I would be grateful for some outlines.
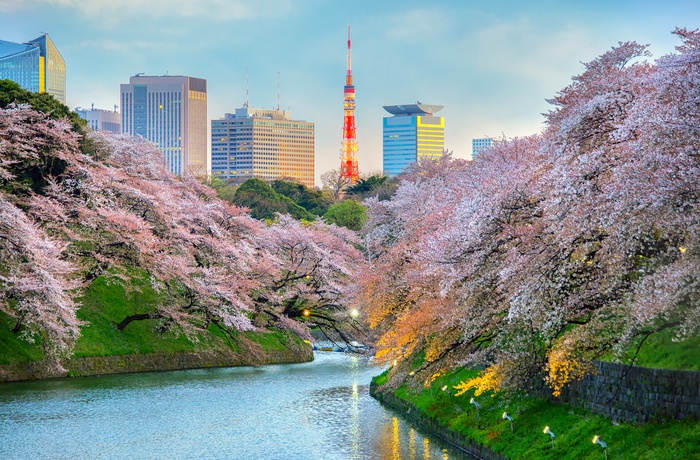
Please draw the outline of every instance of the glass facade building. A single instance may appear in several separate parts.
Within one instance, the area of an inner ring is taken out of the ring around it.
[[[8,79],[16,82],[24,89],[34,92],[47,92],[63,103],[66,104],[66,68],[65,61],[47,33],[35,39],[23,44],[14,43],[0,40],[0,79]]]
[[[476,138],[472,140],[472,159],[476,158],[480,151],[491,146],[493,142],[493,138]]]
[[[391,177],[401,173],[411,164],[427,159],[435,159],[441,157],[444,151],[444,118],[433,115],[444,107],[419,103],[410,105],[384,106],[385,110],[394,116],[383,118],[383,170],[384,174]]]
[[[244,107],[236,109],[234,114],[227,113],[223,118],[211,121],[212,149],[212,175],[221,179],[241,182],[251,177],[256,177],[264,180],[291,179],[313,189],[314,183],[314,143],[315,135],[313,122],[292,120],[290,112],[281,110],[270,110]]]
[[[121,111],[121,128],[123,133],[143,137],[155,143],[159,150],[164,154],[169,170],[178,175],[189,174],[196,176],[204,176],[209,174],[209,163],[207,155],[207,81],[203,79],[186,76],[145,76],[137,75],[130,78],[129,84],[122,84],[120,92]]]

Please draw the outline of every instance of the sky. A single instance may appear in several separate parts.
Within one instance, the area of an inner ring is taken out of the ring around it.
[[[654,59],[672,52],[680,42],[671,32],[677,27],[699,28],[700,0],[632,1],[602,0],[570,1],[372,0],[0,0],[0,40],[25,42],[47,32],[67,62],[67,103],[72,109],[79,106],[112,109],[119,101],[119,85],[138,73],[149,75],[187,75],[208,80],[208,118],[217,120],[246,102],[246,73],[250,107],[277,108],[279,80],[281,109],[290,110],[293,118],[315,122],[316,183],[322,173],[339,167],[343,117],[343,89],[346,71],[347,25],[351,25],[359,168],[363,176],[382,171],[382,118],[389,115],[381,106],[421,103],[445,106],[438,114],[445,118],[445,147],[457,157],[471,158],[471,138],[525,136],[542,131],[543,114],[551,108],[546,101],[570,83],[573,76],[581,73],[584,65],[620,42],[631,41],[649,45]]]

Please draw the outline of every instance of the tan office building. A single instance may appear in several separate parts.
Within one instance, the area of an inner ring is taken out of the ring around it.
[[[212,120],[212,175],[226,180],[243,181],[251,177],[256,177],[267,181],[279,179],[296,181],[312,188],[314,187],[314,123],[292,119],[290,111],[242,107],[237,109],[234,114],[227,113],[222,119]]]

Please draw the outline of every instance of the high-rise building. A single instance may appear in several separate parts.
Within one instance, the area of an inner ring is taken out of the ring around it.
[[[234,114],[227,113],[223,118],[211,122],[212,142],[212,176],[240,182],[251,177],[256,177],[267,181],[279,179],[292,179],[312,188],[314,184],[314,123],[300,120],[293,120],[289,111],[243,107],[236,109]]]
[[[394,176],[405,170],[409,165],[427,159],[436,159],[442,156],[444,149],[444,118],[433,115],[444,107],[443,106],[422,104],[420,101],[415,104],[408,105],[384,106],[385,110],[394,116],[383,118],[383,170],[385,175]]]
[[[472,139],[472,159],[476,158],[480,151],[491,146],[493,139],[488,137],[486,138],[476,138]]]
[[[115,110],[113,111],[92,108],[86,109],[79,107],[74,110],[79,116],[87,121],[90,128],[94,131],[105,131],[115,133],[121,133],[121,117],[115,106]]]
[[[122,133],[141,136],[155,143],[159,150],[164,154],[169,170],[178,175],[187,174],[198,176],[208,175],[209,163],[207,159],[207,80],[186,76],[144,76],[140,74],[130,78],[129,84],[121,84],[120,98],[122,110],[121,115]]]
[[[66,104],[66,69],[65,62],[58,50],[46,33],[37,38],[22,44],[0,40],[0,79],[8,79],[16,82],[24,89],[34,92],[45,92],[51,94],[62,103]]]

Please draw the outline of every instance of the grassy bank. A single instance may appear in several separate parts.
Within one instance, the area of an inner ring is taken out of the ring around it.
[[[115,326],[130,314],[153,312],[162,298],[151,288],[146,272],[130,270],[127,282],[120,278],[100,276],[94,280],[79,299],[80,305],[78,317],[87,323],[81,330],[81,335],[74,349],[74,358],[100,357],[126,355],[189,353],[203,351],[230,351],[258,356],[304,346],[300,339],[282,331],[225,333],[216,326],[212,325],[191,339],[176,331],[160,331],[158,320],[134,321],[121,331]],[[36,362],[45,358],[40,342],[30,343],[12,332],[13,323],[7,315],[0,313],[0,365]]]
[[[629,346],[623,356],[615,357],[611,354],[605,356],[600,360],[607,361],[619,361],[625,364],[630,364],[639,347],[639,351],[633,365],[644,367],[661,369],[688,370],[700,371],[700,335],[681,341],[675,341],[676,329],[666,329],[650,336],[644,340],[638,338]]]
[[[477,371],[462,370],[436,379],[429,388],[412,389],[406,383],[395,390],[393,395],[416,407],[420,413],[438,420],[440,424],[508,458],[517,459],[604,459],[604,454],[600,446],[593,444],[592,439],[596,434],[608,444],[608,459],[681,459],[700,458],[700,422],[693,420],[673,421],[640,425],[618,424],[582,409],[555,403],[543,398],[530,398],[523,396],[508,398],[498,394],[483,394],[474,399],[482,406],[478,409],[469,401],[474,395],[470,392],[458,397],[452,396],[453,386],[460,381],[477,375]],[[547,425],[555,435],[553,449],[550,437],[542,432]],[[381,385],[386,381],[386,374],[374,378],[374,384]],[[513,432],[509,421],[502,417],[505,411],[513,418]]]

